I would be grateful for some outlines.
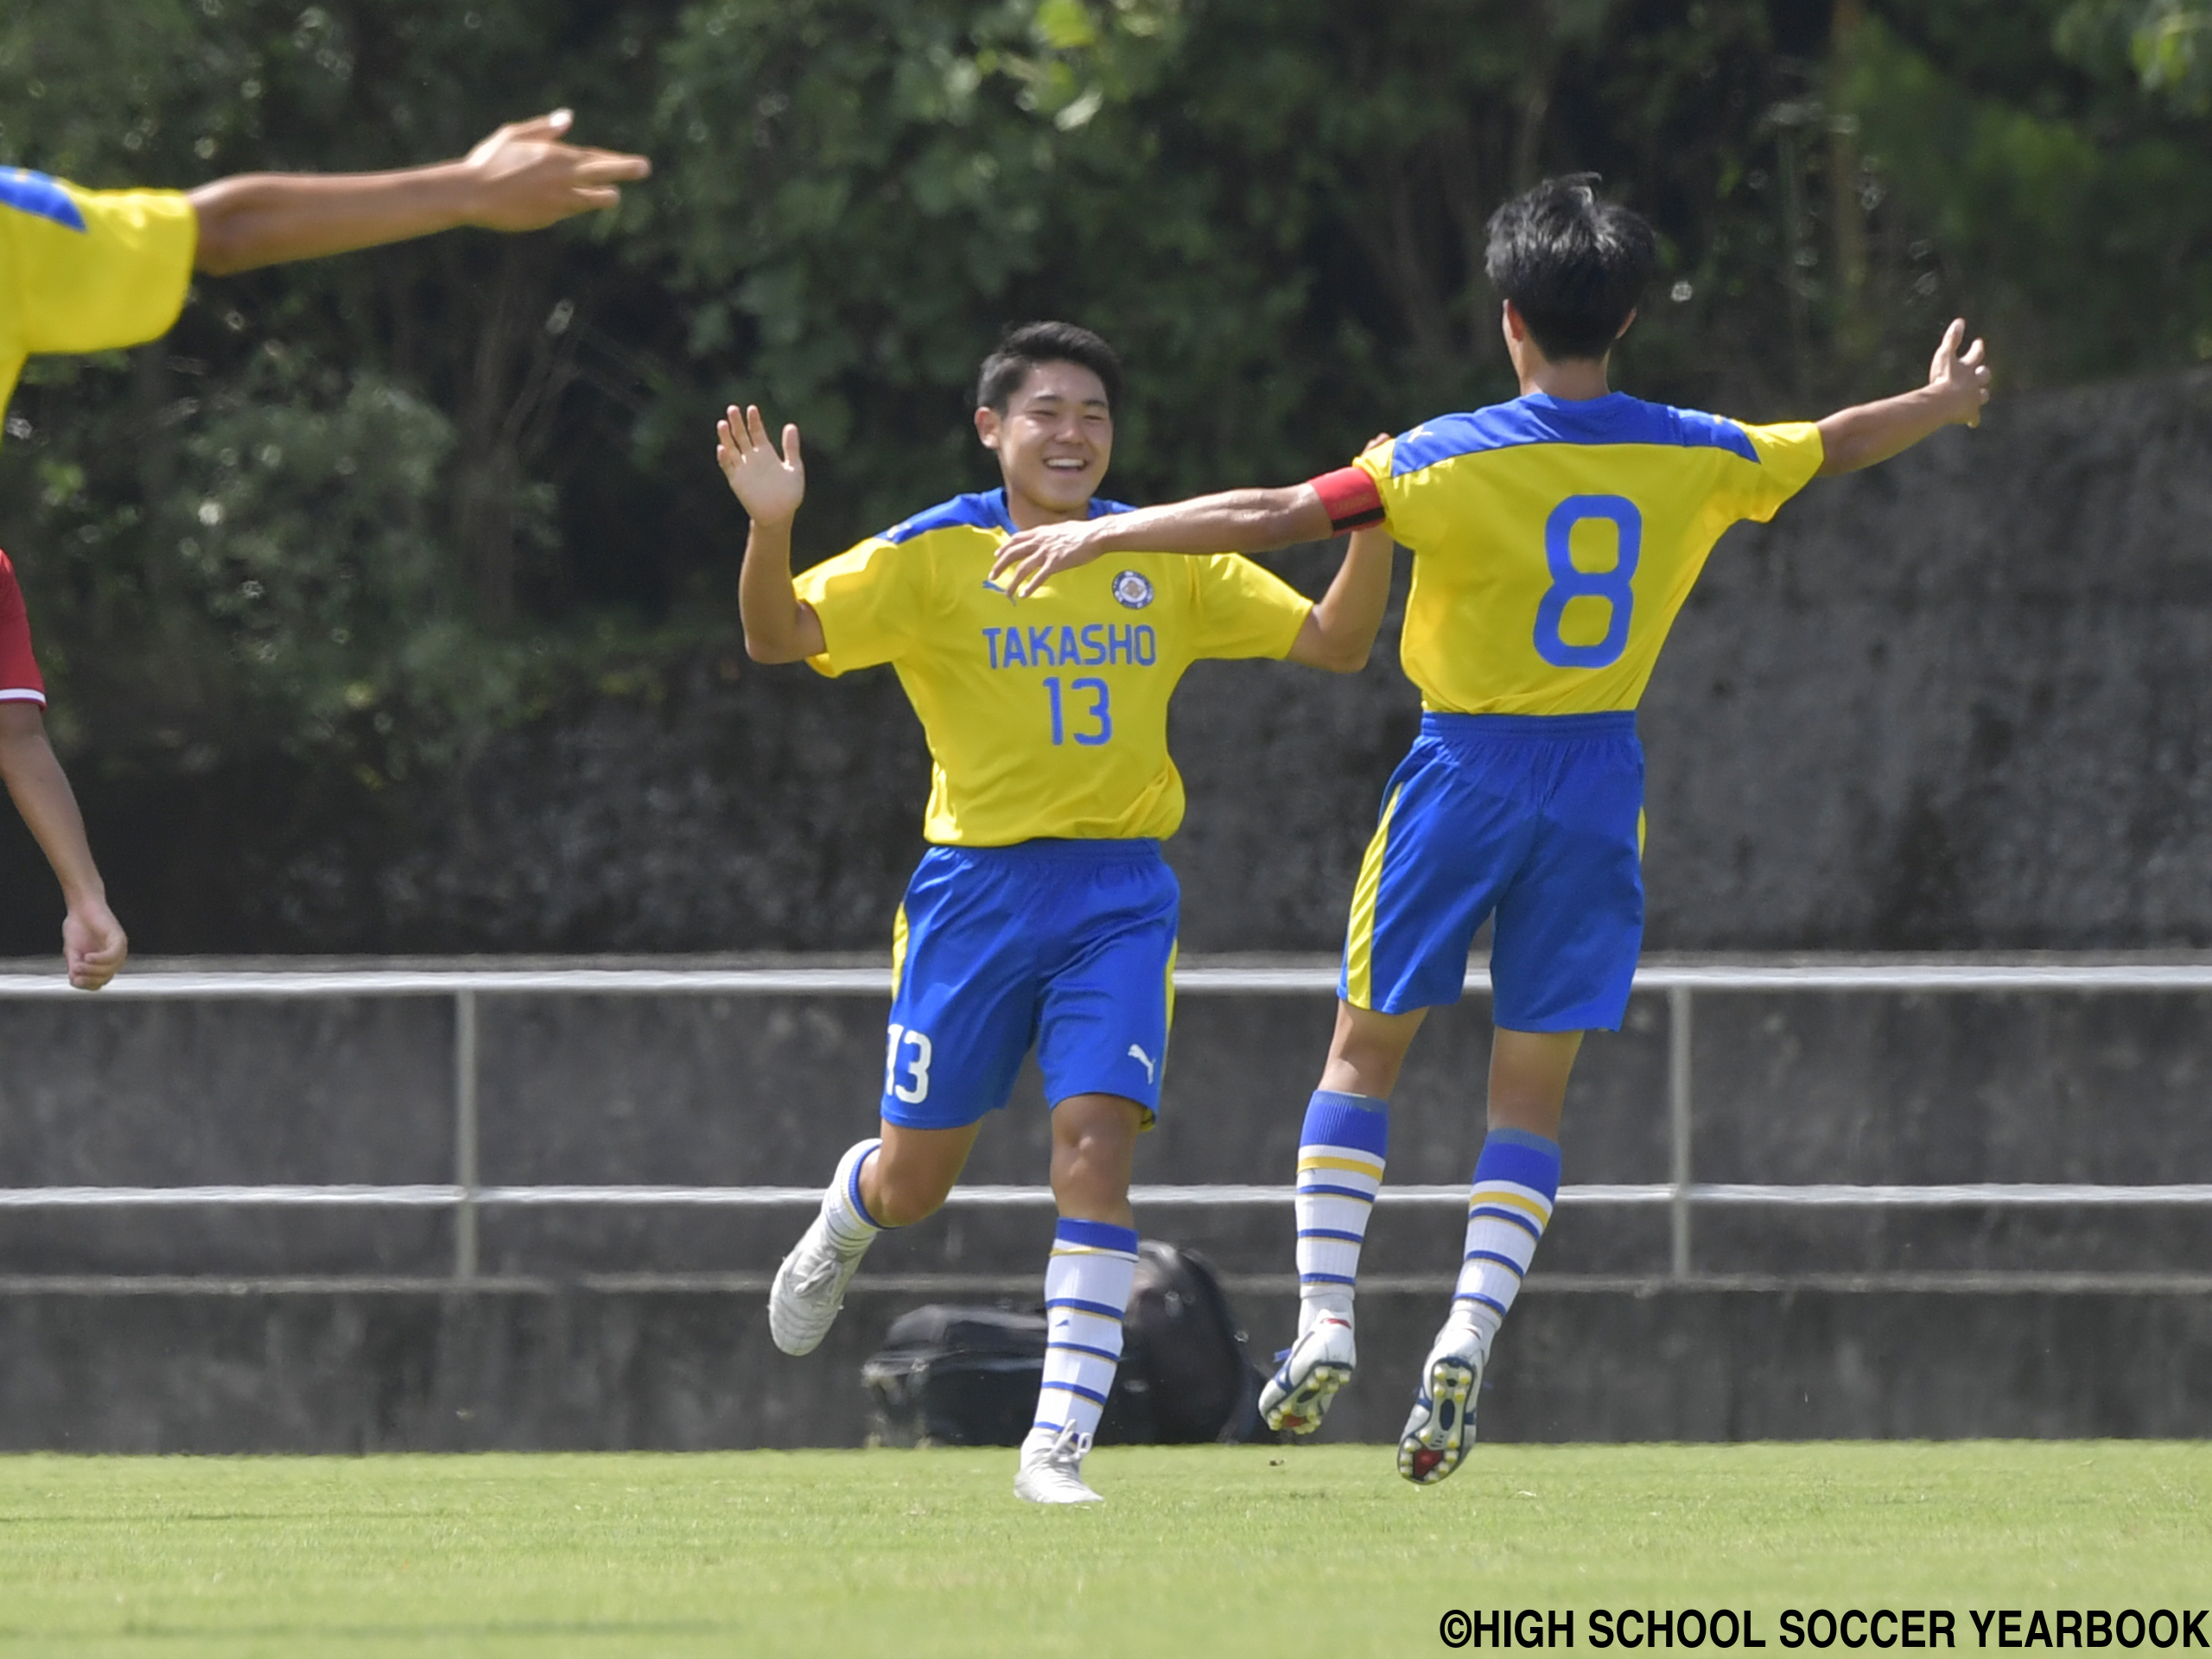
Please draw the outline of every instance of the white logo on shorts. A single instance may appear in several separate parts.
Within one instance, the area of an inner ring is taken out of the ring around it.
[[[1127,608],[1140,609],[1148,607],[1153,601],[1154,594],[1152,584],[1144,575],[1135,570],[1125,570],[1115,575],[1110,592],[1116,601]]]
[[[1143,1065],[1147,1071],[1148,1084],[1154,1081],[1155,1074],[1155,1064],[1139,1046],[1132,1043],[1128,1051],[1128,1054]]]

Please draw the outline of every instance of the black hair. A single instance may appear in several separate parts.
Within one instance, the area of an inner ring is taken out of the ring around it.
[[[1046,321],[1009,327],[995,350],[982,363],[976,391],[976,407],[989,407],[1003,416],[1010,401],[1037,366],[1052,362],[1070,362],[1092,371],[1103,384],[1109,408],[1118,405],[1123,387],[1121,362],[1111,346],[1099,334],[1071,323]]]
[[[1604,358],[1637,308],[1657,267],[1657,250],[1650,226],[1639,215],[1621,205],[1599,201],[1594,190],[1599,175],[1585,173],[1547,180],[1499,207],[1488,221],[1485,267],[1491,283],[1518,310],[1539,348],[1551,359]]]

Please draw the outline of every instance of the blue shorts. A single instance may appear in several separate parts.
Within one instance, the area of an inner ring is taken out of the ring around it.
[[[1090,1092],[1125,1096],[1144,1107],[1147,1128],[1155,1116],[1171,1016],[1179,887],[1154,840],[1038,840],[1001,848],[932,847],[913,874],[894,927],[894,979],[881,1114],[887,1122],[923,1129],[965,1127],[1007,1104],[1019,1066],[1033,1044],[1037,1045],[1048,1103]]]
[[[1388,785],[1380,824],[1363,859],[1354,898],[1339,994],[1353,1006],[1395,1014],[1456,1001],[1462,994],[1471,943],[1484,920],[1496,913],[1491,961],[1496,1024],[1529,1033],[1619,1028],[1641,948],[1643,913],[1641,856],[1643,764],[1633,712],[1556,716],[1424,715],[1421,734]]]

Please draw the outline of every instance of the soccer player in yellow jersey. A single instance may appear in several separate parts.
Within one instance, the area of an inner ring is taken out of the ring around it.
[[[923,856],[893,924],[894,978],[878,1135],[858,1142],[842,1159],[817,1217],[778,1271],[770,1298],[771,1333],[785,1353],[811,1352],[827,1332],[861,1256],[881,1229],[920,1221],[944,1203],[988,1114],[1005,1105],[1022,1057],[1036,1046],[1052,1126],[1052,1181],[1061,1216],[1046,1275],[1048,1346],[1037,1415],[1020,1455],[1016,1493],[1043,1503],[1096,1502],[1080,1471],[1117,1364],[1138,1246],[1128,1194],[1135,1137],[1157,1112],[1168,1035],[1179,889],[1158,849],[1184,816],[1184,788],[1165,745],[1168,699],[1194,659],[1268,657],[1347,672],[1366,663],[1387,601],[1391,543],[1379,533],[1357,534],[1325,596],[1315,605],[1240,556],[1186,560],[1131,546],[1115,562],[1040,584],[1019,607],[988,573],[1001,546],[1020,529],[1127,512],[1095,495],[1109,463],[1122,371],[1104,340],[1071,324],[1039,322],[1013,331],[981,368],[974,424],[999,463],[1003,487],[946,501],[792,579],[790,528],[804,492],[798,429],[785,426],[779,454],[757,410],[730,409],[718,432],[720,462],[752,522],[740,583],[747,650],[761,662],[806,661],[826,676],[889,663],[920,716],[934,764]]]
[[[163,334],[175,321],[195,270],[216,276],[396,242],[463,226],[523,232],[617,203],[620,183],[646,175],[645,158],[567,144],[568,111],[499,128],[463,158],[437,165],[365,175],[247,175],[219,180],[191,191],[92,191],[24,168],[0,168],[0,406],[3,408],[29,355],[96,351],[137,344]],[[0,560],[0,775],[64,886],[64,959],[73,985],[96,990],[121,968],[128,952],[124,931],[108,906],[73,796],[44,735],[43,696],[12,570]]]
[[[1765,520],[1815,474],[1852,472],[1895,454],[1949,423],[1976,424],[1989,384],[1980,340],[1962,353],[1963,322],[1948,328],[1923,389],[1808,423],[1760,427],[1639,401],[1609,389],[1608,360],[1656,265],[1652,232],[1633,213],[1599,201],[1585,175],[1548,181],[1503,207],[1489,223],[1487,273],[1503,297],[1503,329],[1523,394],[1510,403],[1427,421],[1341,470],[1287,489],[1235,492],[1106,520],[1039,527],[1002,549],[993,574],[1019,594],[1127,549],[1263,550],[1351,526],[1382,524],[1415,556],[1402,655],[1426,709],[1420,737],[1391,781],[1354,891],[1334,1040],[1301,1135],[1295,1205],[1302,1300],[1298,1336],[1262,1399],[1272,1426],[1309,1433],[1353,1370],[1352,1296],[1360,1245],[1386,1160],[1387,1101],[1426,1010],[1458,999],[1474,932],[1491,918],[1494,1023],[1486,1141],[1477,1165],[1453,1309],[1427,1360],[1398,1453],[1401,1473],[1422,1484],[1449,1476],[1472,1440],[1475,1395],[1493,1343],[1548,1222],[1560,1179],[1557,1133],[1571,1069],[1586,1031],[1619,1027],[1640,949],[1643,762],[1633,715],[1667,633],[1719,534],[1738,519]]]

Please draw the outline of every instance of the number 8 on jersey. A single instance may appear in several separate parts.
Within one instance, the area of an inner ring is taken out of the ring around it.
[[[1618,662],[1629,641],[1634,604],[1632,581],[1642,554],[1643,516],[1635,503],[1621,496],[1584,494],[1567,497],[1549,516],[1545,527],[1546,559],[1554,583],[1539,601],[1534,634],[1535,648],[1545,662],[1560,668],[1602,669]],[[1613,524],[1618,534],[1616,562],[1609,570],[1586,570],[1573,563],[1572,537],[1576,526],[1597,519]],[[1566,641],[1561,630],[1570,601],[1590,598],[1605,602],[1609,613],[1605,634],[1595,644],[1577,645]]]

